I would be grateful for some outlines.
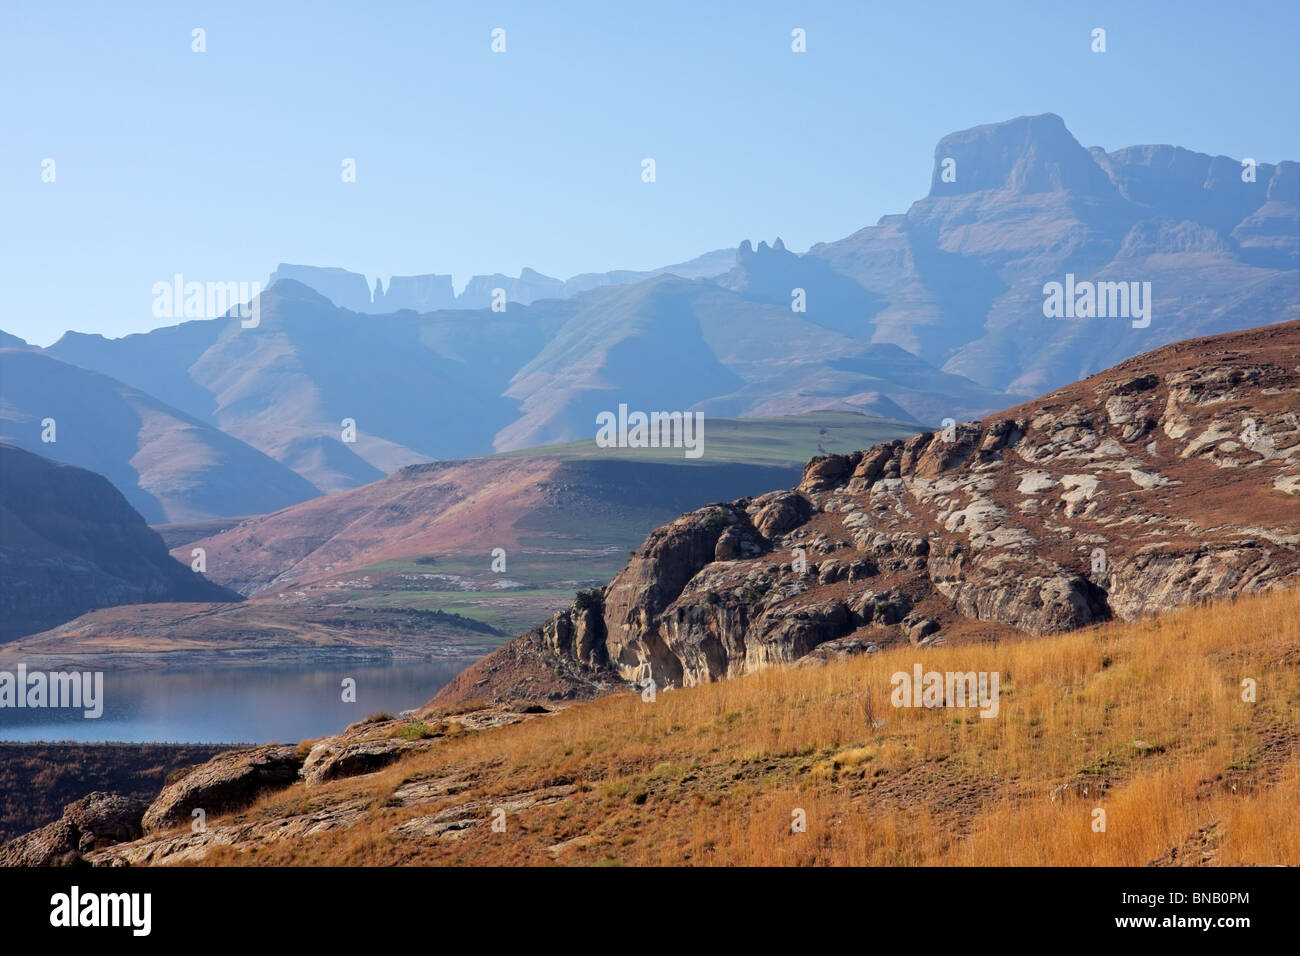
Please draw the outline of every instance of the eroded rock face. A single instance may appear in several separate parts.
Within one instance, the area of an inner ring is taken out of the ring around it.
[[[320,739],[314,743],[303,762],[298,774],[309,788],[326,782],[378,772],[415,751],[428,749],[452,728],[445,722],[424,723],[413,715],[409,721],[377,715],[350,725],[343,733]],[[502,723],[507,722],[512,715],[494,712],[492,716]],[[472,723],[468,714],[457,721],[465,725]],[[545,708],[537,707],[535,712],[546,712]]]
[[[110,793],[96,791],[67,806],[59,820],[17,838],[0,848],[0,866],[38,866],[69,865],[79,861],[82,855],[117,844],[137,839],[142,835],[142,817],[147,807],[147,801]]]
[[[300,770],[300,775],[308,786],[317,785],[323,782],[375,772],[397,761],[414,744],[398,739],[373,740],[343,743],[331,739],[313,746]]]
[[[192,769],[180,779],[165,787],[143,816],[143,830],[152,833],[191,821],[194,809],[202,809],[206,815],[217,815],[247,805],[263,792],[284,787],[296,781],[303,760],[292,746],[269,745],[223,753]]]
[[[543,669],[576,696],[651,679],[661,688],[719,680],[771,665],[796,663],[823,647],[819,660],[906,640],[919,645],[947,641],[978,624],[985,638],[1003,629],[1046,635],[1114,617],[1129,619],[1196,601],[1300,583],[1300,321],[1171,345],[989,419],[809,462],[797,488],[701,509],[655,531],[609,586],[470,669],[476,697],[519,694],[516,674]],[[452,684],[434,703],[462,693]]]

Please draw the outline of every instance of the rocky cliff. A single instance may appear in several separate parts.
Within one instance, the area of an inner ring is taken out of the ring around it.
[[[868,653],[899,640],[920,644],[1058,632],[1113,617],[1131,619],[1182,604],[1300,582],[1300,321],[1166,346],[999,415],[855,452],[810,460],[798,488],[701,508],[653,532],[606,589],[579,594],[572,606],[459,675],[430,705],[436,708],[466,698],[584,697],[652,679],[657,688],[700,684],[776,664],[809,663],[837,654]]]

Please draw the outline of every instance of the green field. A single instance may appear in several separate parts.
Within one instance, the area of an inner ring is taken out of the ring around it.
[[[540,622],[552,612],[568,605],[578,589],[605,584],[626,562],[627,550],[594,554],[588,551],[562,552],[536,552],[525,550],[509,557],[505,574],[491,572],[490,559],[457,555],[437,556],[431,563],[414,560],[387,561],[358,570],[371,579],[371,587],[350,589],[334,595],[350,605],[360,607],[402,608],[453,613],[489,624],[510,637]]]
[[[907,438],[926,429],[917,424],[872,417],[849,411],[816,411],[798,415],[753,419],[704,418],[704,455],[696,459],[686,459],[681,448],[600,448],[593,438],[501,453],[493,457],[555,457],[576,459],[609,458],[663,462],[677,462],[688,465],[731,463],[766,465],[802,466],[808,459],[822,454],[853,452],[894,438]]]

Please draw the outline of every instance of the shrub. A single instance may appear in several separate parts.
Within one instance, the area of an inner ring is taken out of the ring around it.
[[[318,741],[318,739],[307,739],[300,742],[296,751],[296,757],[300,760],[305,760],[314,746]]]
[[[444,736],[447,732],[449,724],[441,722],[431,725],[426,724],[419,720],[414,720],[404,724],[395,730],[391,736],[407,740],[417,740],[433,738]]]
[[[728,516],[723,511],[714,511],[703,521],[703,527],[709,534],[720,534],[729,524]]]

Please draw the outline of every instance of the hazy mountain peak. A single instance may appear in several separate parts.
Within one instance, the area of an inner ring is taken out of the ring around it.
[[[317,291],[337,305],[355,312],[369,312],[372,304],[371,291],[365,276],[337,267],[321,267],[280,263],[270,276],[267,283],[268,288],[285,279],[294,280]]]
[[[0,348],[32,348],[34,347],[21,338],[10,333],[0,330]]]
[[[1089,193],[1113,191],[1110,182],[1089,153],[1070,133],[1061,117],[1051,112],[1035,116],[1023,116],[1003,122],[979,126],[947,135],[936,146],[930,196],[952,196],[988,190],[1006,190],[1017,193],[1038,193],[1064,190]],[[955,181],[944,181],[945,161],[949,161],[950,177]]]
[[[106,342],[110,341],[107,337],[100,333],[86,333],[73,330],[66,330],[56,341],[50,348],[53,349],[66,344],[75,343],[93,343]]]
[[[282,278],[275,280],[273,285],[262,291],[259,296],[263,307],[271,303],[279,301],[297,301],[307,303],[313,303],[327,307],[331,306],[331,300],[323,293],[319,291],[314,287],[296,279]]]

